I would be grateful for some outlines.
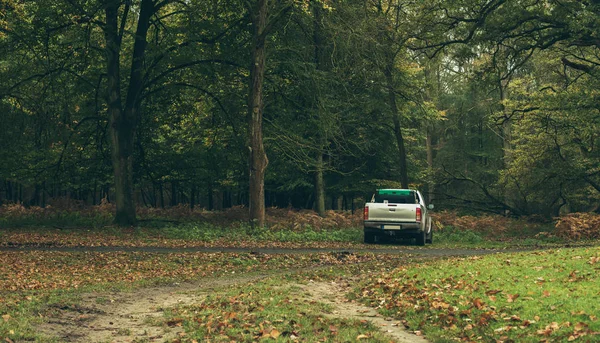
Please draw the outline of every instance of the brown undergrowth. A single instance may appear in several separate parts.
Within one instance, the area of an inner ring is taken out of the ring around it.
[[[85,206],[81,203],[76,201],[56,201],[44,207],[33,206],[27,207],[21,204],[10,204],[0,206],[0,217],[9,222],[17,221],[24,218],[39,222],[50,221],[57,218],[74,215],[80,218],[89,218],[109,222],[115,210],[114,204],[103,201],[100,205],[90,206]],[[322,217],[311,210],[300,210],[288,208],[277,208],[273,207],[267,209],[267,222],[270,230],[280,230],[285,229],[298,230],[308,228],[319,230],[324,230],[337,228],[358,227],[362,225],[362,212],[357,211],[353,214],[349,211],[327,211],[326,216]],[[220,211],[211,211],[201,208],[190,209],[186,204],[165,208],[137,207],[137,216],[142,222],[154,220],[166,220],[184,222],[201,222],[220,227],[229,227],[248,222],[248,209],[242,206],[236,206]]]

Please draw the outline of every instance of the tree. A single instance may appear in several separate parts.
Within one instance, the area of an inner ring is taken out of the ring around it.
[[[248,138],[249,160],[249,207],[250,219],[253,226],[264,227],[265,223],[264,180],[265,171],[268,164],[268,159],[264,150],[263,137],[263,113],[264,109],[263,90],[263,86],[265,70],[266,52],[266,36],[268,33],[267,25],[268,15],[268,0],[257,0],[254,7],[251,10],[253,33],[252,37],[250,73],[250,81],[248,101]]]

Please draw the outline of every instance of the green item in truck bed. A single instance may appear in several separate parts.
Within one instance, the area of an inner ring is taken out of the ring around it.
[[[379,189],[378,191],[377,189],[377,194],[382,195],[400,195],[407,196],[411,194],[412,190],[404,189]]]

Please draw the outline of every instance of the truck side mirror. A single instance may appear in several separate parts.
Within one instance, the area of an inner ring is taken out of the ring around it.
[[[429,204],[428,207],[428,209],[433,210],[434,209],[434,205],[433,204]]]

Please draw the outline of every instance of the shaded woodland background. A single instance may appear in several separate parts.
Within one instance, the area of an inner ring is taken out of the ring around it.
[[[163,208],[181,205],[217,210],[247,204],[250,196],[248,147],[254,131],[249,129],[249,100],[257,89],[250,69],[259,39],[265,42],[262,129],[266,158],[264,203],[268,206],[313,209],[324,216],[327,209],[354,209],[377,187],[419,187],[438,208],[547,217],[570,212],[600,211],[600,5],[598,1],[432,0],[416,1],[386,0],[280,0],[276,1],[210,0],[0,0],[0,204],[21,203],[26,206],[44,206],[67,201],[79,206],[113,202],[120,193],[115,187],[115,170],[121,170],[124,182],[131,178],[131,206]],[[111,127],[124,137],[118,150]],[[255,29],[261,13],[266,17],[262,32]]]

